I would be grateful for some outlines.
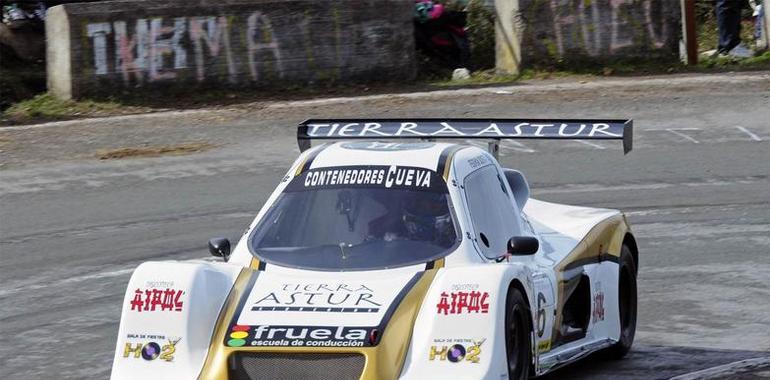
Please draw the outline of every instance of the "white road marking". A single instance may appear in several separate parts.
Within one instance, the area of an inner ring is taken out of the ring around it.
[[[681,128],[662,128],[664,129],[658,128],[653,128],[643,129],[643,131],[668,131],[674,129],[672,130],[685,131],[690,131],[701,130],[701,128],[693,127],[683,127]]]
[[[502,152],[503,150],[510,151],[516,151],[520,152],[531,153],[535,152],[535,150],[531,149],[520,143],[515,141],[502,141],[500,145],[501,151],[499,152],[502,157],[506,155]],[[488,145],[477,141],[469,140],[465,140],[465,143],[473,146],[478,147],[486,151],[488,150]]]
[[[745,177],[729,180],[725,180],[713,178],[707,178],[700,181],[682,182],[673,182],[669,183],[663,182],[651,182],[643,184],[629,184],[609,185],[589,183],[577,184],[564,184],[557,186],[538,188],[532,188],[533,192],[536,196],[544,194],[574,193],[585,192],[623,191],[634,190],[652,190],[667,189],[677,187],[727,186],[737,184],[753,184],[766,182],[762,177]]]
[[[133,272],[134,268],[127,269],[123,269],[119,270],[72,277],[55,282],[33,284],[20,286],[8,289],[0,289],[0,297],[4,297],[22,291],[38,290],[50,287],[57,287],[62,285],[90,280],[115,277]]]
[[[598,184],[567,184],[559,186],[546,188],[537,188],[533,189],[534,196],[539,196],[545,194],[555,194],[568,193],[591,192],[614,191],[643,190],[655,190],[674,187],[674,184],[664,183],[651,183],[647,184],[633,184],[609,186]]]
[[[673,129],[668,129],[668,131],[672,133],[690,141],[697,144],[699,143],[699,141],[685,134]]]
[[[593,147],[597,149],[602,150],[606,148],[600,145],[589,141],[581,140],[571,140],[585,145],[587,145]]]
[[[501,144],[502,147],[517,151],[528,153],[532,153],[536,152],[535,150],[528,147],[522,143],[518,141],[512,140],[504,140]]]
[[[743,132],[749,136],[753,141],[756,141],[761,142],[762,140],[759,136],[753,133],[744,127],[740,126],[735,126],[735,128]]]
[[[482,149],[486,151],[488,148],[488,146],[487,145],[476,141],[470,140],[465,140],[465,142],[466,144],[481,148]]]
[[[665,129],[647,129],[647,131],[661,131],[659,130],[667,131],[694,143],[698,144],[700,142],[690,136],[680,132],[681,131],[693,131],[700,130],[700,128],[667,128]]]
[[[726,377],[760,369],[767,367],[770,367],[770,357],[758,357],[760,358],[755,358],[738,361],[693,372],[673,377],[669,380],[696,380],[719,379]]]
[[[59,281],[57,285],[61,285],[70,283],[74,283],[86,281],[119,276],[133,272],[135,268],[127,268],[127,269],[98,273],[87,275],[78,276],[65,279]]]
[[[477,141],[469,140],[465,140],[465,143],[479,148],[485,151],[489,151],[489,147],[486,143],[482,143]],[[503,157],[508,156],[503,152],[502,145],[501,148],[498,152],[499,157]]]
[[[38,290],[53,287],[58,287],[70,284],[93,280],[122,276],[133,272],[138,265],[128,268],[105,272],[95,273],[67,278],[54,282],[43,282],[35,284],[19,286],[7,289],[0,289],[0,298],[23,291]],[[208,257],[198,259],[178,260],[183,262],[200,261],[216,261],[216,258]]]

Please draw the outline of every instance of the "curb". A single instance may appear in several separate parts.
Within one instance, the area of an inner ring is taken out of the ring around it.
[[[554,91],[584,90],[647,86],[654,87],[667,87],[691,84],[739,84],[756,81],[770,81],[770,72],[765,71],[746,74],[742,73],[713,75],[691,75],[675,77],[634,78],[624,79],[602,79],[592,82],[585,81],[542,84],[524,84],[477,88],[464,88],[448,90],[439,90],[410,93],[404,93],[382,94],[352,97],[343,97],[294,101],[290,102],[269,104],[266,108],[288,108],[298,106],[314,106],[374,100],[392,99],[396,98],[415,99],[430,97],[481,95],[495,94],[500,95],[508,95],[527,94]]]
[[[197,110],[171,111],[164,111],[147,113],[143,113],[127,115],[112,116],[88,118],[49,122],[36,124],[7,126],[0,126],[0,132],[5,131],[23,130],[32,129],[52,127],[62,127],[89,122],[109,122],[130,120],[147,119],[175,116],[182,116],[214,112],[217,110],[211,109],[199,109]]]
[[[493,87],[448,89],[408,93],[397,93],[302,100],[282,102],[268,101],[262,103],[266,109],[281,109],[306,106],[317,106],[392,99],[418,99],[434,97],[449,97],[483,95],[516,95],[558,91],[607,89],[614,88],[647,86],[652,87],[669,87],[681,85],[704,84],[714,85],[739,84],[757,81],[770,81],[770,71],[761,72],[695,75],[688,74],[681,76],[642,78],[638,77],[619,79],[601,79],[594,81],[587,81],[539,84],[526,83]],[[0,131],[17,131],[31,129],[54,127],[63,127],[85,123],[92,123],[147,119],[180,116],[228,111],[228,109],[210,109],[203,109],[176,111],[167,111],[128,115],[113,116],[49,122],[37,124],[0,127]]]

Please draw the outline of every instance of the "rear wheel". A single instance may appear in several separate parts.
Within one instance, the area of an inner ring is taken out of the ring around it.
[[[505,324],[506,330],[506,349],[509,379],[514,380],[523,380],[528,379],[529,375],[531,360],[531,337],[532,331],[531,314],[523,295],[518,289],[513,288],[508,291],[506,306]]]
[[[619,286],[618,290],[619,298],[619,308],[620,326],[621,328],[619,341],[609,348],[607,352],[612,359],[619,359],[625,356],[631,348],[635,335],[637,315],[637,285],[636,278],[637,268],[629,247],[623,244],[619,264]]]

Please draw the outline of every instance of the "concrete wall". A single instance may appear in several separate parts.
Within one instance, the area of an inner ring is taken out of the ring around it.
[[[515,73],[521,68],[543,65],[548,66],[571,63],[602,64],[620,60],[678,60],[679,41],[681,37],[681,11],[679,1],[673,0],[497,0],[498,26],[498,38],[503,37],[503,41],[498,41],[497,66],[504,71]]]
[[[355,82],[377,80],[413,80],[416,71],[412,22],[413,0],[220,0],[175,0],[171,1],[123,1],[83,4],[69,4],[50,8],[46,22],[49,88],[55,95],[64,98],[90,96],[146,93],[152,94],[165,90],[203,89],[221,87],[280,87],[318,82]]]

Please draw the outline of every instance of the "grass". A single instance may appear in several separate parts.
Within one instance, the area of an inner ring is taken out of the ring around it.
[[[705,73],[727,71],[770,70],[770,50],[762,54],[751,58],[740,59],[729,57],[700,58],[698,66],[690,66],[675,62],[664,63],[656,62],[618,62],[602,66],[590,65],[577,65],[571,68],[525,69],[519,75],[499,74],[493,69],[471,73],[471,77],[463,80],[441,79],[434,79],[428,82],[430,86],[445,87],[467,87],[502,84],[508,84],[523,80],[543,80],[569,77],[573,78],[607,76],[627,76],[650,75],[680,73]]]
[[[606,67],[600,69],[579,71],[557,70],[525,69],[518,75],[498,73],[495,69],[484,70],[471,73],[471,78],[461,80],[443,79],[436,79],[428,82],[430,86],[445,87],[468,87],[493,85],[508,84],[524,80],[541,80],[571,77],[575,78],[580,77],[588,77],[598,75],[609,75]]]
[[[11,122],[20,123],[38,120],[57,119],[63,119],[80,117],[112,115],[117,113],[122,114],[146,111],[144,108],[128,106],[112,101],[95,101],[91,100],[71,101],[61,100],[48,93],[44,93],[14,104],[3,112],[3,118],[10,120]]]
[[[443,87],[466,86],[477,86],[512,83],[520,79],[521,76],[496,73],[492,68],[491,70],[484,70],[471,73],[470,78],[461,80],[441,79],[430,81],[429,84],[433,86]]]
[[[770,68],[770,51],[766,51],[765,53],[754,57],[740,59],[728,56],[706,57],[701,57],[698,66],[703,69],[766,69]]]

